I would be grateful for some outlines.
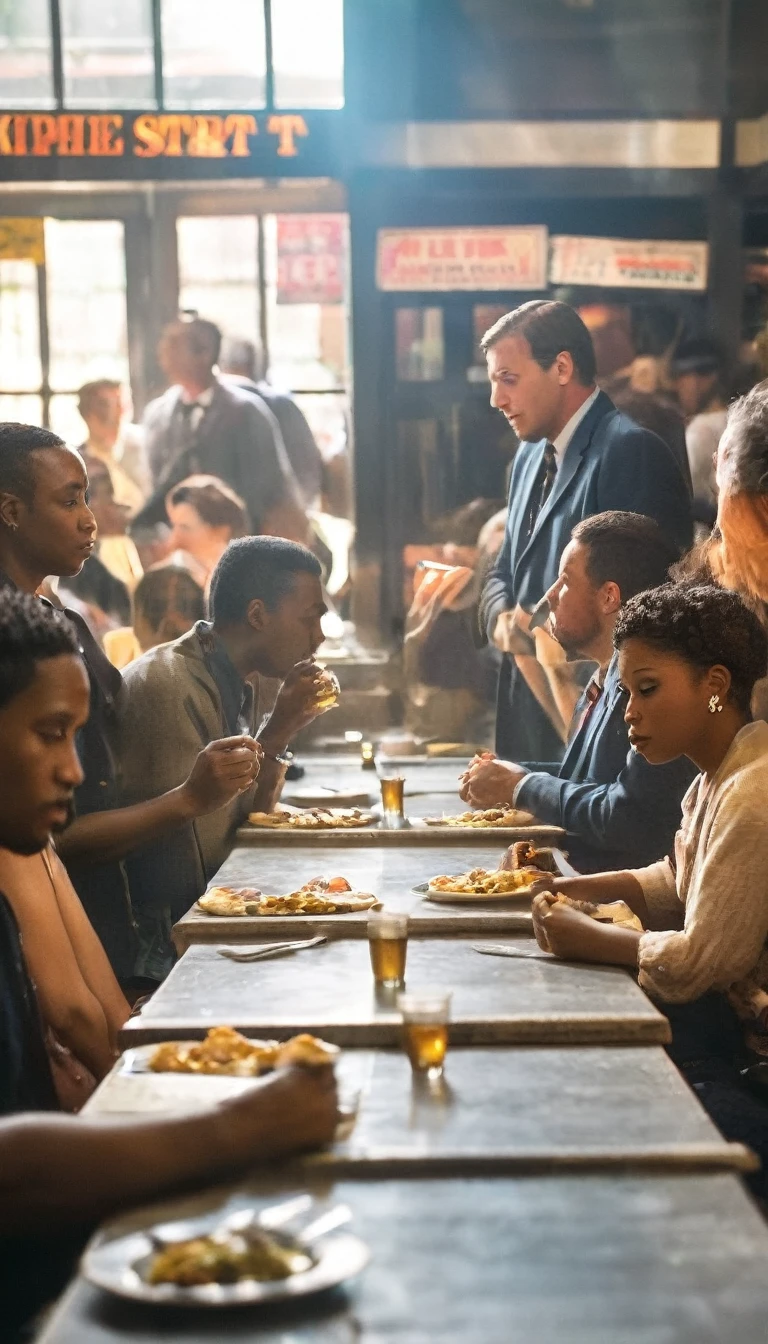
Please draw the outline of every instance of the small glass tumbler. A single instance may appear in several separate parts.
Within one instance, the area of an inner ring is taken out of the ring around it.
[[[400,994],[397,998],[397,1006],[402,1016],[403,1030],[403,1044],[415,1074],[425,1074],[430,1079],[436,1079],[442,1076],[448,1041],[448,1025],[450,1018],[451,993],[440,989],[427,989]]]
[[[377,985],[387,989],[400,988],[404,985],[409,922],[408,915],[384,911],[370,913],[368,920],[367,929],[372,970]]]
[[[338,679],[330,669],[323,668],[321,677],[318,683],[316,702],[317,707],[324,712],[338,705],[341,689]]]

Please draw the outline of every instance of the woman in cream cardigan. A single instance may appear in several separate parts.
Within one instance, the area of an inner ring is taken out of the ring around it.
[[[713,586],[667,585],[634,597],[623,608],[615,633],[620,676],[629,693],[626,715],[632,747],[654,765],[687,755],[701,771],[684,797],[674,856],[644,869],[553,881],[534,901],[534,928],[541,947],[562,958],[620,964],[638,970],[640,985],[657,1000],[673,1024],[673,1043],[669,1051],[727,1137],[747,1142],[768,1159],[768,1108],[752,1094],[739,1071],[760,1055],[768,1056],[768,835],[765,800],[768,795],[768,723],[751,721],[750,704],[754,683],[767,672],[768,640],[760,622],[736,594]],[[559,895],[595,902],[625,901],[645,931],[600,922],[557,899]]]

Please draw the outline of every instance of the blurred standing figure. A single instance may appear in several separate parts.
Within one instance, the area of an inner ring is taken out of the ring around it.
[[[241,388],[265,402],[279,423],[288,457],[298,482],[305,508],[318,507],[322,489],[323,460],[307,420],[292,396],[276,389],[266,380],[262,357],[253,342],[246,339],[225,338],[222,346],[221,371],[225,381]]]
[[[714,524],[717,512],[714,459],[727,419],[727,401],[724,385],[724,361],[718,345],[707,337],[683,341],[676,351],[672,364],[671,373],[681,411],[687,421],[686,444],[691,473],[694,501],[694,519],[708,531]]]
[[[620,412],[595,383],[595,356],[590,334],[576,311],[562,303],[534,299],[501,318],[482,338],[492,390],[491,405],[502,411],[521,441],[512,467],[505,541],[488,579],[481,604],[480,626],[505,655],[500,676],[497,712],[496,750],[502,756],[525,761],[560,760],[563,744],[516,667],[517,607],[531,609],[557,579],[559,562],[574,526],[582,519],[607,510],[635,511],[656,519],[668,541],[680,548],[690,545],[692,528],[688,487],[667,445]]]
[[[171,550],[191,557],[205,587],[212,572],[231,540],[250,534],[248,514],[242,499],[222,481],[212,476],[198,475],[189,477],[170,491],[166,503],[166,509],[172,527]]]
[[[129,422],[130,402],[125,390],[118,380],[103,378],[82,385],[78,394],[78,410],[88,429],[88,439],[78,448],[81,453],[100,460],[108,468],[114,486],[116,502],[127,508],[131,516],[137,514],[151,491],[151,477],[145,449],[143,429]]]
[[[147,449],[155,490],[136,520],[136,527],[151,527],[166,520],[166,495],[183,479],[198,472],[219,476],[244,499],[255,531],[303,541],[308,528],[298,484],[289,460],[277,420],[265,404],[246,391],[222,380],[216,372],[222,335],[215,324],[196,317],[178,319],[165,328],[158,347],[158,361],[172,386],[147,407],[144,419],[147,436]]]

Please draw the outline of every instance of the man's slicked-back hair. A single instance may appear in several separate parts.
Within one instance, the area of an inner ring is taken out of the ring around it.
[[[35,426],[14,422],[0,422],[0,493],[10,493],[22,499],[26,503],[31,503],[34,496],[34,478],[33,455],[36,451],[66,447],[64,441],[52,431]]]
[[[596,589],[608,582],[617,583],[623,603],[640,592],[657,587],[668,580],[670,568],[680,559],[679,550],[668,540],[657,522],[649,517],[632,512],[615,510],[594,515],[578,523],[572,532],[571,539],[579,543],[585,550],[586,573]]]
[[[281,538],[262,536],[247,536],[230,543],[216,566],[211,579],[209,601],[211,619],[218,625],[229,625],[244,621],[250,601],[261,599],[268,610],[275,610],[286,595],[293,590],[297,573],[306,573],[319,577],[322,572],[319,560],[304,545]]]
[[[487,354],[492,347],[507,337],[518,336],[528,343],[532,357],[545,371],[551,368],[559,353],[566,352],[571,355],[576,375],[582,385],[589,386],[594,383],[596,375],[596,361],[591,335],[578,313],[570,306],[561,302],[546,300],[530,300],[502,317],[484,333],[480,343],[483,353]]]
[[[209,356],[212,365],[218,364],[222,341],[221,329],[213,322],[192,312],[184,312],[165,329],[169,332],[177,332],[180,328],[193,354]]]
[[[66,617],[32,595],[5,589],[0,594],[0,710],[31,685],[39,661],[66,654],[79,655],[79,643],[75,629]]]

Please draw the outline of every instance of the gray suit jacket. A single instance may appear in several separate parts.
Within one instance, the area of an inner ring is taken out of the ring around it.
[[[166,519],[165,500],[167,492],[187,476],[200,472],[217,475],[242,497],[248,509],[253,530],[258,533],[267,513],[276,505],[292,503],[301,510],[301,494],[287,454],[278,422],[266,406],[244,391],[217,379],[212,402],[186,444],[180,389],[174,386],[147,406],[144,417],[147,452],[155,486],[154,492],[134,521],[134,527],[151,526]]]

